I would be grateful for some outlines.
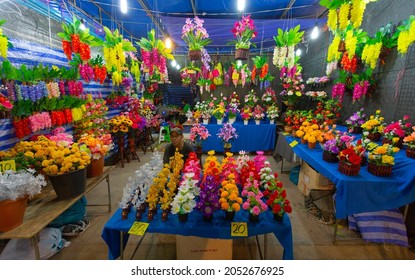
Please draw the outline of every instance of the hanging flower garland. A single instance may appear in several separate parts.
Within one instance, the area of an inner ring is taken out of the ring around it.
[[[409,19],[404,21],[403,25],[398,27],[398,31],[396,32],[399,32],[397,44],[397,49],[400,54],[406,54],[410,45],[415,42],[415,16],[411,15]]]
[[[278,29],[278,35],[273,37],[276,43],[276,47],[274,48],[273,63],[278,69],[280,69],[285,66],[289,68],[293,67],[295,60],[295,46],[301,41],[304,34],[304,30],[300,32],[300,25],[298,25],[294,28],[292,28],[287,31],[283,31],[282,29]]]
[[[11,43],[9,42],[8,37],[6,37],[3,33],[3,31],[1,27],[6,21],[7,20],[0,20],[0,57],[3,57],[5,60],[7,57],[7,52],[9,47],[13,47]]]

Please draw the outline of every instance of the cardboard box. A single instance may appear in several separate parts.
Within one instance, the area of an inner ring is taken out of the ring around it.
[[[232,260],[232,239],[217,239],[203,238],[191,236],[182,236],[178,235],[176,238],[176,251],[178,260]]]
[[[329,179],[325,177],[315,170],[308,164],[304,161],[302,161],[299,176],[298,187],[301,192],[306,196],[308,196],[311,189],[324,190],[332,190],[334,187],[334,183],[329,180]]]

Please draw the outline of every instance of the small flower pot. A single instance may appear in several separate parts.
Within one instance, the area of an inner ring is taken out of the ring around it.
[[[217,124],[219,125],[223,123],[223,118],[219,119],[217,119]]]
[[[358,126],[357,127],[349,128],[348,131],[352,134],[361,134],[363,131],[362,127]]]
[[[178,217],[179,222],[183,223],[187,221],[188,219],[188,213],[180,214],[179,212]]]
[[[259,215],[255,215],[251,213],[249,213],[249,221],[253,223],[258,223],[259,221]]]
[[[339,160],[337,156],[338,156],[338,154],[329,152],[329,151],[324,150],[323,153],[323,160],[327,162],[334,163],[340,162],[339,161]]]
[[[199,50],[189,50],[188,55],[190,60],[195,61],[201,60],[201,51]]]
[[[233,124],[235,122],[236,118],[229,118],[228,121],[229,124]]]
[[[308,148],[310,149],[314,149],[316,146],[316,142],[312,143],[308,142]]]
[[[92,159],[90,163],[87,167],[87,178],[91,178],[96,177],[102,174],[104,169],[104,157],[102,156],[98,159]]]
[[[368,139],[374,142],[379,141],[381,137],[381,134],[378,132],[374,133],[369,133],[367,136]]]
[[[409,148],[407,148],[406,151],[406,156],[409,158],[415,159],[415,149]]]
[[[391,175],[392,171],[392,165],[376,165],[370,162],[368,164],[368,172],[376,176],[382,177],[386,177]]]
[[[273,215],[273,219],[276,221],[281,223],[283,220],[284,214],[283,212],[283,215],[279,215],[278,213],[274,213]]]
[[[284,126],[284,131],[288,133],[291,133],[292,131],[292,126]]]
[[[275,122],[274,118],[273,120],[272,118],[270,121],[270,124],[274,124]]]
[[[244,125],[248,125],[248,120],[244,120],[243,123],[244,121]]]
[[[340,172],[341,173],[348,176],[355,176],[359,174],[360,168],[361,166],[348,163],[344,161],[340,161],[338,165],[338,169]]]
[[[247,60],[249,57],[249,49],[241,48],[237,48],[239,49],[236,49],[235,55],[235,59],[238,60]]]
[[[209,124],[209,119],[203,119],[203,124]]]
[[[72,172],[59,175],[49,175],[49,179],[57,195],[58,199],[62,200],[74,198],[80,195],[85,192],[86,182],[86,168],[78,170]]]
[[[260,125],[261,121],[259,120],[255,120],[256,125]]]
[[[4,200],[0,201],[0,232],[5,232],[13,229],[17,227],[23,223],[24,216],[27,206],[28,197],[24,196],[24,197],[14,200]]]
[[[224,211],[225,213],[225,219],[231,221],[234,219],[235,215],[235,211]]]

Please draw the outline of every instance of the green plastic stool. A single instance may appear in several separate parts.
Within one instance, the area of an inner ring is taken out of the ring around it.
[[[163,141],[171,143],[170,136],[170,127],[167,125],[162,125],[160,126],[159,139],[159,143],[163,142]]]

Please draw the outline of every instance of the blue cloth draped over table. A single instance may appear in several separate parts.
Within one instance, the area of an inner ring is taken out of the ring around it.
[[[183,223],[179,222],[177,215],[169,214],[167,221],[161,221],[161,210],[159,209],[153,221],[150,222],[147,231],[152,233],[173,234],[188,236],[195,236],[207,238],[229,239],[236,238],[231,236],[231,221],[225,220],[225,215],[223,211],[215,211],[212,222],[204,222],[203,217],[201,212],[195,211],[191,212],[187,222]],[[234,222],[247,222],[248,228],[248,236],[254,236],[269,233],[274,233],[274,234],[284,249],[283,259],[294,259],[293,250],[292,229],[290,220],[287,214],[285,214],[282,222],[273,221],[273,214],[269,211],[260,214],[260,221],[256,224],[248,222],[248,211],[242,210],[235,214]],[[109,251],[109,259],[117,259],[120,255],[120,231],[127,233],[135,221],[135,212],[133,209],[126,220],[121,220],[121,215],[122,209],[118,209],[105,225],[101,235],[108,247]],[[143,215],[143,222],[147,222],[147,210]],[[124,249],[128,239],[128,234],[124,239]]]
[[[322,159],[322,148],[318,145],[313,149],[309,149],[306,144],[301,144],[298,138],[286,135],[288,144],[295,140],[300,143],[293,147],[293,151],[316,170],[335,184],[336,188],[335,201],[336,199],[336,217],[340,219],[346,218],[350,214],[392,209],[403,206],[415,201],[415,160],[406,157],[405,150],[399,151],[395,156],[395,163],[390,177],[379,177],[369,173],[366,166],[361,167],[359,174],[356,176],[350,176],[344,175],[339,172],[337,163],[328,163]],[[343,131],[346,129],[340,127]]]
[[[245,151],[249,152],[256,151],[265,151],[274,150],[276,138],[276,124],[269,124],[269,121],[261,121],[261,125],[256,125],[254,120],[250,120],[247,126],[240,122],[236,122],[231,125],[237,130],[238,138],[233,140],[231,151],[234,152]],[[212,150],[219,152],[223,152],[224,150],[222,141],[216,136],[222,126],[223,125],[209,124],[204,126],[206,126],[211,136],[203,142],[202,147],[204,152]]]

